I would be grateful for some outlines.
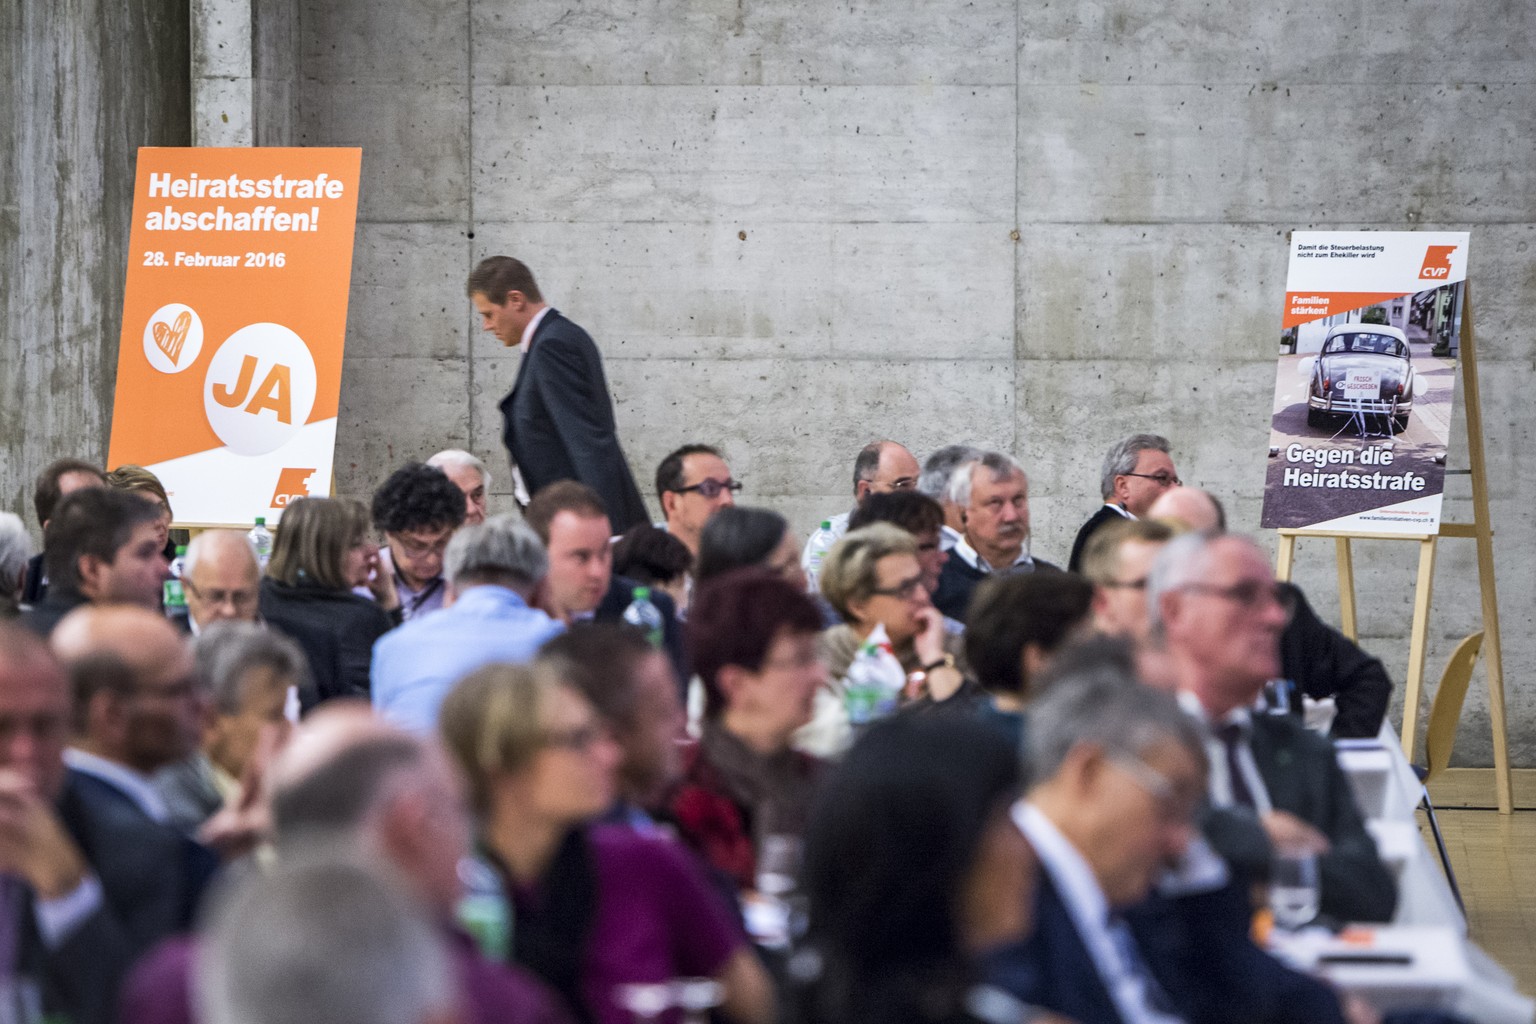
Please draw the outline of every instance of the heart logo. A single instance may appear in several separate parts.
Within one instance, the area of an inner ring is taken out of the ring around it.
[[[179,362],[179,358],[192,324],[191,312],[183,310],[175,319],[174,323],[168,327],[163,321],[155,321],[152,326],[152,333],[155,344],[169,359],[174,364]]]
[[[169,303],[156,310],[145,323],[142,334],[144,357],[154,369],[165,374],[177,374],[197,363],[204,340],[204,327],[196,310],[182,303]]]

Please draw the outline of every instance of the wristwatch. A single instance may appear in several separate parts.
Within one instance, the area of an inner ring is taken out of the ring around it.
[[[954,669],[956,666],[956,659],[952,653],[946,652],[941,658],[927,664],[921,665],[921,671],[925,673],[929,673],[941,667]]]

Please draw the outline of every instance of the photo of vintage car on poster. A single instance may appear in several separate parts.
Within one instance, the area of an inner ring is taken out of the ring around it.
[[[1455,356],[1464,282],[1397,297],[1297,326],[1284,334],[1275,387],[1263,523],[1266,528],[1303,528],[1441,493],[1456,377]]]

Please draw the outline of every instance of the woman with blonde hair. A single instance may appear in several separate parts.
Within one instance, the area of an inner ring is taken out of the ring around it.
[[[399,604],[389,573],[378,573],[378,547],[369,539],[367,511],[353,499],[305,498],[288,505],[275,536],[273,550],[260,591],[260,614],[271,626],[293,638],[306,651],[314,686],[300,695],[305,712],[321,701],[340,696],[367,696],[373,643],[399,621]],[[358,595],[353,589],[366,586],[374,592],[375,601]]]
[[[592,824],[614,801],[619,749],[571,678],[568,662],[546,658],[527,666],[492,665],[470,674],[447,696],[439,713],[439,728],[448,751],[465,776],[479,825],[479,852],[500,882],[508,931],[487,944],[507,950],[509,960],[535,973],[564,998],[575,1019],[586,1024],[629,1024],[634,1018],[627,1006],[637,986],[660,988],[677,978],[713,978],[720,986],[724,1016],[746,1024],[767,1024],[773,1012],[769,982],[728,907],[706,880],[699,865],[675,842],[625,826]]]

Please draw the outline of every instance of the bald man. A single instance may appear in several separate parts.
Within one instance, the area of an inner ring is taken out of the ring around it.
[[[280,860],[302,851],[349,855],[389,866],[445,934],[469,1021],[479,1024],[569,1024],[555,997],[526,971],[485,961],[452,920],[460,892],[458,864],[469,852],[470,821],[461,784],[437,742],[414,737],[377,717],[365,701],[341,699],[323,705],[307,717],[272,763],[269,776],[273,837]],[[187,939],[164,945],[135,970],[124,993],[121,1024],[192,1024],[189,993],[193,946]]]
[[[156,941],[191,924],[198,897],[215,865],[212,857],[179,834],[145,816],[135,803],[96,777],[66,768],[64,746],[70,731],[70,682],[58,661],[41,641],[14,626],[0,624],[0,877],[6,911],[0,911],[0,942],[10,943],[21,989],[35,986],[45,1015],[57,1013],[80,1024],[106,1024],[115,1019],[118,989],[126,968]],[[109,669],[105,659],[96,659],[92,670],[98,677]],[[168,630],[162,618],[142,612]]]
[[[856,457],[853,474],[855,507],[871,494],[879,494],[916,489],[922,468],[910,451],[896,441],[878,440],[865,446]],[[819,529],[811,535],[802,554],[801,563],[812,592],[816,591],[820,565],[827,552],[848,530],[851,510],[830,517],[828,529]]]
[[[1186,529],[1212,536],[1226,532],[1225,514],[1221,505],[1209,492],[1193,487],[1178,486],[1164,491],[1149,508],[1145,518],[1155,520],[1163,520]]]
[[[187,549],[182,580],[188,609],[187,624],[194,636],[217,621],[257,621],[260,574],[260,568],[254,547],[245,533],[234,530],[221,529],[204,531],[193,538]]]

